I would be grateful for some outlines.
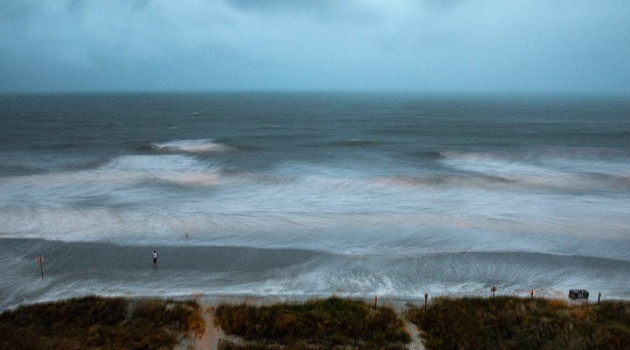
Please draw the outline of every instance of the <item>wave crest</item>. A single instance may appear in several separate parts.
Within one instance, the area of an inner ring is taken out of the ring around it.
[[[210,153],[230,151],[233,148],[229,146],[221,143],[217,143],[210,139],[202,139],[198,140],[181,140],[162,143],[152,143],[149,145],[151,149],[158,151],[173,152],[200,153]]]

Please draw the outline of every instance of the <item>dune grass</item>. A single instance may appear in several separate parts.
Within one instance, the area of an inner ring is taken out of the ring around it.
[[[630,301],[606,301],[599,304],[571,303],[561,300],[497,297],[493,298],[435,298],[426,310],[408,305],[405,317],[416,324],[421,331],[427,350],[444,349],[630,349]],[[200,335],[205,326],[200,307],[195,301],[174,301],[170,300],[107,298],[90,296],[51,303],[27,305],[0,314],[0,350],[59,349],[172,349],[183,336],[192,332]],[[334,298],[329,299],[259,306],[222,304],[214,309],[217,324],[228,335],[237,336],[221,340],[218,347],[222,350],[366,349],[405,349],[409,341],[401,320],[390,307],[374,308],[367,302]]]
[[[121,298],[106,298],[90,296],[56,302],[21,306],[17,309],[0,313],[0,349],[6,350],[69,349],[153,349],[168,350],[172,349],[180,337],[190,330],[201,331],[204,326],[197,303],[192,301],[181,302],[158,300],[128,300]]]
[[[421,308],[409,309],[406,316],[422,330],[424,342],[427,349],[456,349],[460,350],[485,349],[630,349],[630,303],[619,301],[607,301],[597,305],[584,303],[575,304],[560,300],[538,299],[525,299],[513,297],[498,297],[494,298],[463,298],[459,299],[437,298],[429,306],[426,312]]]
[[[299,304],[280,304],[258,307],[246,305],[222,305],[215,309],[215,316],[219,326],[228,334],[239,336],[246,341],[242,345],[225,341],[220,344],[220,349],[225,350],[237,349],[242,350],[275,349],[404,349],[410,338],[404,331],[403,323],[390,308],[384,307],[374,309],[365,302],[335,298],[323,300],[314,300]]]

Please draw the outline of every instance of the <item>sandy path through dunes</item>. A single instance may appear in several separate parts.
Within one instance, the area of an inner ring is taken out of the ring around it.
[[[420,337],[420,333],[416,325],[411,322],[407,320],[404,320],[406,332],[410,335],[411,339],[411,341],[408,346],[408,350],[423,350],[425,349],[421,338]]]
[[[214,307],[201,303],[200,304],[203,311],[202,314],[205,324],[204,334],[200,338],[196,336],[193,346],[193,350],[214,350],[218,349],[218,344],[220,337],[225,336],[221,329],[216,326],[214,319]]]
[[[205,325],[203,335],[194,337],[191,344],[190,348],[194,350],[217,350],[220,338],[228,339],[237,343],[242,340],[236,337],[228,336],[216,325],[214,317],[214,306],[199,300],[197,301],[202,309],[202,315]],[[406,332],[410,335],[411,341],[408,345],[408,349],[413,350],[423,350],[425,349],[418,329],[415,324],[405,319],[400,314],[400,310],[399,311],[399,315],[403,321]]]

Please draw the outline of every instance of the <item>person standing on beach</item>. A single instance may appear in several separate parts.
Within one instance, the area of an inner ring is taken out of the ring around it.
[[[153,260],[153,264],[156,265],[157,265],[158,254],[156,250],[154,250],[152,254]]]

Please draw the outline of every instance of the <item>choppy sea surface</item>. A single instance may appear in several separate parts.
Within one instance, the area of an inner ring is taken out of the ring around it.
[[[630,299],[630,98],[435,96],[406,94],[294,93],[218,93],[202,94],[0,95],[0,310],[24,303],[92,294],[134,296],[238,295],[245,294],[287,297],[343,296],[418,299],[425,295],[487,295],[494,284],[500,293],[527,295],[532,288],[540,295],[565,297],[571,287],[602,293],[603,298]],[[44,280],[41,276],[37,256],[44,256]],[[158,267],[152,265],[151,251],[159,251]]]

